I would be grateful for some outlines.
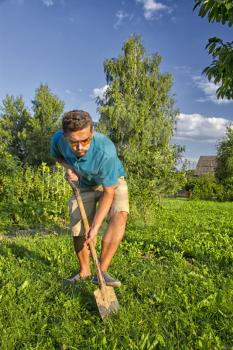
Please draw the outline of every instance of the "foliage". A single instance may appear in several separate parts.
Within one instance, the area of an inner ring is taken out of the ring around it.
[[[43,162],[47,162],[49,164],[54,164],[49,155],[49,148],[51,135],[60,127],[60,117],[63,111],[64,106],[63,102],[58,99],[58,97],[51,93],[47,85],[41,85],[36,91],[36,93],[32,108],[34,113],[33,116],[26,107],[22,97],[6,96],[2,103],[0,119],[0,132],[1,154],[6,152],[25,164],[27,163],[38,166]]]
[[[197,200],[198,199],[215,199],[220,200],[220,201],[225,199],[223,186],[217,182],[214,176],[212,175],[206,174],[198,177],[196,176],[189,176],[188,179],[186,186],[186,190],[189,191],[189,198]]]
[[[212,54],[213,60],[210,66],[206,67],[203,71],[207,76],[209,80],[214,80],[215,84],[219,83],[220,85],[217,91],[217,98],[224,98],[233,99],[233,42],[228,42],[224,43],[220,38],[214,37],[210,38],[206,47],[208,50],[209,54]],[[195,3],[194,9],[199,7],[199,14],[202,18],[208,14],[208,18],[210,22],[219,22],[232,26],[233,22],[233,4],[232,0],[196,0],[196,5]]]
[[[223,98],[225,97],[229,99],[233,99],[233,41],[224,43],[221,39],[215,37],[210,39],[206,47],[208,50],[209,54],[212,54],[213,60],[210,66],[205,68],[203,71],[207,76],[209,80],[213,79],[215,84],[221,83],[220,87],[217,90],[217,94],[218,98]]]
[[[219,181],[224,184],[228,182],[232,182],[233,184],[233,131],[232,127],[228,127],[227,129],[226,136],[224,139],[219,142],[217,149],[217,164],[216,175]]]
[[[129,178],[129,182],[133,187],[134,196],[138,192],[140,201],[143,194],[152,202],[156,194],[165,191],[173,191],[179,181],[176,175],[175,166],[182,149],[170,144],[178,112],[174,108],[174,100],[169,94],[172,84],[172,78],[170,74],[161,74],[159,68],[161,57],[157,54],[145,57],[145,50],[139,37],[133,36],[123,44],[123,54],[115,59],[107,59],[104,63],[104,67],[108,88],[104,97],[97,100],[100,117],[97,129],[107,134],[117,146],[118,152],[126,168]]]
[[[217,149],[217,160],[216,176],[218,180],[224,187],[226,194],[226,198],[230,199],[228,200],[233,200],[233,131],[232,127],[228,127],[227,129],[226,136],[224,139],[219,142]]]
[[[27,163],[34,165],[38,165],[45,161],[48,164],[53,164],[53,161],[50,156],[50,139],[54,132],[56,132],[59,127],[61,127],[60,122],[60,117],[64,110],[64,103],[58,99],[56,95],[52,94],[50,90],[47,85],[41,84],[39,88],[36,91],[35,99],[32,101],[34,114],[30,121],[30,123],[32,130],[27,140],[28,154]]]
[[[10,153],[5,150],[5,146],[4,144],[0,144],[0,172],[1,176],[6,175],[8,175],[8,177],[19,163]],[[0,180],[1,182],[1,178]]]
[[[52,169],[43,163],[37,169],[30,166],[23,166],[14,162],[11,158],[8,165],[8,169],[0,167],[0,210],[2,214],[0,225],[0,230],[3,231],[13,227],[19,228],[32,227],[43,225],[54,225],[54,223],[61,225],[68,221],[67,203],[71,192],[64,178],[64,172],[63,167],[57,165],[57,168]]]
[[[15,158],[19,159],[20,161],[24,161],[28,153],[27,149],[26,142],[27,135],[31,128],[30,129],[29,121],[31,116],[29,112],[26,108],[22,96],[14,98],[15,97],[7,95],[5,99],[3,100],[1,109],[0,128],[0,142],[5,151],[9,153]],[[3,148],[1,150],[3,153]]]
[[[223,24],[227,23],[231,27],[233,23],[233,5],[232,0],[201,0],[195,0],[195,4],[194,9],[198,7],[199,7],[199,16],[204,17],[208,14],[208,18],[209,22],[220,22]]]
[[[233,345],[232,319],[233,315],[233,281],[232,276],[233,268],[232,241],[233,219],[232,215],[233,203],[204,202],[198,201],[168,200],[163,207],[149,212],[150,225],[130,220],[125,238],[115,257],[111,270],[124,284],[116,292],[120,305],[119,315],[103,323],[100,319],[93,293],[97,287],[88,282],[73,286],[66,286],[65,280],[77,267],[71,239],[68,235],[44,236],[39,233],[33,236],[2,240],[0,248],[0,346],[1,350],[26,349],[116,349],[150,350],[159,349],[171,350],[176,349],[231,349]]]

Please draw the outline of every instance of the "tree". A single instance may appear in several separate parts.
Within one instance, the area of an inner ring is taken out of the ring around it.
[[[222,140],[219,143],[217,147],[217,160],[216,177],[220,184],[223,185],[224,190],[224,194],[223,199],[226,200],[233,200],[233,131],[232,126],[228,126],[230,127],[227,127],[226,137]]]
[[[219,143],[217,149],[217,161],[216,176],[220,183],[224,185],[231,184],[232,184],[233,187],[233,130],[231,126],[227,127],[226,137],[222,140]]]
[[[232,0],[195,0],[195,4],[194,8],[195,10],[198,6],[199,8],[199,16],[204,17],[208,14],[208,18],[209,22],[219,22],[223,24],[227,23],[230,27],[233,23],[233,5]]]
[[[17,97],[15,98],[12,96],[7,95],[2,103],[0,121],[0,142],[2,146],[2,152],[5,151],[11,154],[15,158],[20,159],[18,160],[23,161],[26,159],[27,155],[26,139],[28,134],[30,131],[30,127],[29,122],[31,117],[29,112],[26,108],[22,96]]]
[[[156,193],[175,189],[176,162],[181,150],[170,144],[178,112],[174,108],[174,100],[169,94],[172,84],[172,77],[169,73],[161,74],[159,68],[161,57],[157,54],[145,57],[145,50],[139,37],[133,36],[126,41],[123,46],[123,55],[113,59],[107,59],[104,63],[104,69],[108,86],[104,97],[97,100],[100,117],[97,129],[109,135],[117,147],[118,152],[125,165],[134,194],[138,193],[139,198],[146,193],[151,201]]]
[[[32,165],[39,165],[43,162],[50,164],[54,162],[50,157],[50,139],[52,135],[61,125],[61,115],[64,109],[64,103],[58,99],[58,97],[51,93],[47,85],[41,84],[39,88],[36,90],[36,94],[32,104],[33,116],[26,108],[22,96],[14,98],[13,96],[6,96],[2,103],[0,119],[0,139],[1,143],[0,154],[10,154],[16,159],[20,160],[23,164],[28,163]]]
[[[61,115],[64,110],[64,104],[56,95],[52,94],[50,90],[46,84],[41,84],[39,88],[36,91],[35,97],[32,103],[33,107],[32,107],[34,114],[30,120],[30,124],[31,130],[30,134],[27,139],[27,147],[28,151],[27,162],[32,165],[38,165],[44,162],[49,164],[54,163],[50,157],[50,139],[53,133],[60,127]]]
[[[213,37],[208,40],[208,44],[206,45],[206,49],[208,49],[209,54],[212,54],[213,60],[210,66],[206,67],[203,71],[207,76],[209,80],[213,80],[215,83],[220,85],[217,91],[217,98],[224,98],[233,99],[233,41],[224,43],[222,39],[215,37]],[[233,22],[233,4],[232,0],[195,0],[196,4],[195,3],[194,9],[199,8],[199,16],[203,17],[208,15],[209,22],[220,22],[229,26],[232,26]]]

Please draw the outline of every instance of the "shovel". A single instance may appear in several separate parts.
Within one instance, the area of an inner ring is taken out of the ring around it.
[[[99,288],[94,291],[94,294],[101,318],[104,319],[109,316],[115,313],[116,314],[119,308],[119,304],[113,287],[107,286],[101,272],[99,263],[98,259],[94,245],[90,240],[89,245],[91,253],[94,263],[96,273],[98,280]],[[89,232],[90,227],[88,221],[85,209],[83,203],[79,188],[75,186],[73,182],[67,179],[72,188],[77,201],[78,205],[81,215],[86,233]]]

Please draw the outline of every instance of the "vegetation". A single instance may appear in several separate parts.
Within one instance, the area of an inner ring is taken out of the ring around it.
[[[7,152],[11,154],[16,158],[22,161],[27,157],[26,136],[29,131],[29,126],[30,114],[26,107],[24,102],[22,96],[14,98],[13,96],[6,96],[2,103],[0,125],[0,131],[1,153],[2,157],[4,153]]]
[[[187,182],[185,186],[186,191],[188,191],[190,200],[191,199],[195,199],[196,200],[200,199],[205,200],[217,200],[221,201],[226,200],[223,186],[217,182],[215,176],[208,174],[204,174],[206,175],[198,176],[188,175],[187,180]]]
[[[228,127],[227,130],[226,137],[218,143],[218,151],[217,156],[218,154],[218,160],[216,172],[216,176],[219,182],[224,186],[224,190],[226,199],[231,200],[233,200],[233,131],[232,127]]]
[[[28,147],[28,154],[27,163],[34,165],[39,165],[43,162],[49,164],[53,163],[50,156],[50,141],[51,137],[61,126],[61,116],[64,110],[64,103],[58,99],[58,97],[51,93],[47,85],[41,85],[36,91],[35,99],[32,101],[34,114],[30,121],[30,125],[32,130],[29,136],[27,141]]]
[[[9,155],[25,164],[29,164],[33,166],[37,166],[46,161],[49,164],[53,164],[53,162],[49,155],[50,141],[51,136],[60,126],[60,118],[64,108],[64,103],[58,99],[58,97],[51,93],[47,85],[42,84],[36,91],[35,97],[32,103],[33,114],[26,108],[22,96],[18,97],[6,96],[2,103],[0,119],[0,141],[1,145],[0,150],[0,154],[3,159],[9,157]]]
[[[144,225],[140,218],[131,217],[123,243],[116,256],[111,271],[123,281],[123,286],[116,291],[120,306],[120,312],[118,316],[103,323],[100,319],[93,294],[96,287],[89,282],[74,286],[65,285],[65,278],[76,270],[76,260],[73,252],[71,239],[67,234],[45,236],[39,233],[32,236],[2,239],[0,249],[0,346],[1,350],[26,349],[132,349],[138,350],[169,349],[231,349],[233,336],[232,322],[233,312],[233,285],[232,274],[233,270],[232,239],[233,222],[232,217],[232,203],[200,202],[192,202],[180,200],[167,200],[163,208],[153,210],[149,213],[148,222]]]
[[[129,176],[129,180],[134,197],[138,196],[140,203],[142,194],[152,203],[157,193],[176,192],[184,180],[184,173],[176,171],[175,167],[183,149],[170,144],[178,112],[174,108],[174,99],[169,95],[172,85],[172,78],[170,74],[161,74],[159,67],[162,58],[157,54],[145,57],[145,50],[140,38],[133,36],[123,44],[123,54],[114,59],[109,59],[104,62],[104,67],[108,88],[104,97],[97,100],[99,106],[100,120],[97,128],[111,137],[117,147],[120,157],[123,161]]]
[[[0,232],[4,232],[7,230],[22,229],[40,227],[52,227],[56,226],[65,227],[68,221],[68,211],[67,204],[68,200],[71,195],[71,191],[64,178],[64,171],[62,167],[57,165],[57,168],[52,171],[44,162],[37,169],[30,166],[24,166],[15,162],[12,158],[8,158],[7,167],[3,168],[0,167],[0,210],[1,214],[0,227]]]
[[[223,24],[227,23],[230,27],[233,23],[233,5],[232,0],[201,0],[195,0],[195,4],[194,9],[198,7],[199,7],[199,15],[204,18],[207,14],[209,22],[219,22]]]
[[[232,124],[226,128],[226,135],[223,139],[219,140],[217,147],[217,166],[215,170],[215,174],[213,175],[206,174],[201,176],[195,176],[193,172],[187,171],[186,176],[187,181],[185,185],[186,192],[188,191],[190,199],[213,199],[221,201],[233,201],[233,131]]]
[[[233,41],[224,43],[220,38],[214,37],[210,38],[206,47],[208,50],[209,54],[212,54],[213,60],[210,66],[206,67],[203,72],[206,73],[209,80],[213,79],[215,83],[220,85],[217,91],[217,98],[224,98],[233,99]],[[207,15],[210,22],[220,22],[229,26],[232,26],[233,22],[233,4],[232,0],[195,0],[195,4],[194,9],[199,7],[199,14],[202,18]]]

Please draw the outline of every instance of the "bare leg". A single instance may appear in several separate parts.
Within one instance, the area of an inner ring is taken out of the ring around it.
[[[121,242],[124,235],[126,223],[127,221],[128,213],[123,211],[115,214],[114,214],[110,220],[107,230],[103,238],[102,243],[102,248],[100,260],[100,266],[102,271],[105,272],[107,271],[109,267],[113,257],[115,254]]]
[[[83,236],[73,237],[73,242],[75,251],[79,262],[80,268],[80,276],[85,277],[85,276],[89,276],[91,274],[90,269],[90,263],[89,258],[90,256],[90,252],[85,242],[85,237]],[[94,243],[96,246],[96,241]]]

